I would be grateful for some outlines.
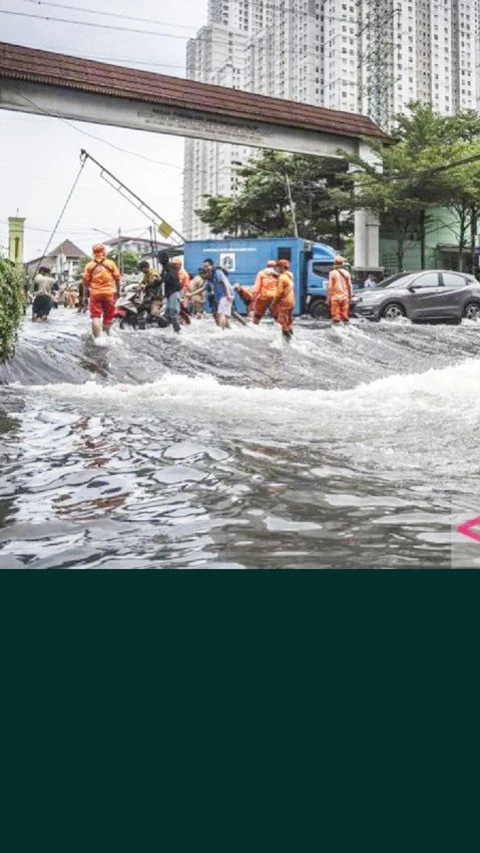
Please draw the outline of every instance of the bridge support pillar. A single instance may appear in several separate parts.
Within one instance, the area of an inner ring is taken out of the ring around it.
[[[377,216],[372,211],[356,210],[354,220],[354,266],[358,268],[374,268],[380,266],[380,252],[379,221]],[[379,155],[366,142],[360,142],[358,146],[358,154],[364,162],[376,167],[377,171],[381,169]],[[351,171],[358,171],[359,166],[354,166]]]
[[[354,266],[360,268],[374,268],[380,265],[379,221],[375,215],[367,211],[361,210],[355,211],[354,230]]]

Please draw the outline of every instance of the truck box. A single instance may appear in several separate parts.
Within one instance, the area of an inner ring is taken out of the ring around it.
[[[238,283],[249,286],[254,284],[257,273],[267,265],[268,260],[286,259],[290,261],[295,281],[295,307],[294,312],[297,316],[308,311],[316,316],[321,316],[320,311],[317,315],[314,309],[324,306],[328,273],[338,252],[328,244],[317,243],[293,237],[281,238],[236,238],[220,240],[211,239],[185,242],[184,266],[191,275],[195,275],[206,259],[212,259],[215,265],[222,267],[227,271],[232,284]],[[245,313],[245,306],[240,298],[236,295],[235,308],[240,313]]]

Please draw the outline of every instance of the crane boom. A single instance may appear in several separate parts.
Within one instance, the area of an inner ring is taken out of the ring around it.
[[[84,149],[81,149],[81,159],[84,164],[88,158],[100,169],[100,177],[150,220],[154,222],[160,234],[167,239],[172,239],[174,248],[179,248],[184,242],[183,236],[174,228],[165,221],[162,216],[130,189],[112,173]]]

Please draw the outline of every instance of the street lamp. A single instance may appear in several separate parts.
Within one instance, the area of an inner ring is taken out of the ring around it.
[[[288,174],[285,172],[281,172],[282,177],[284,178],[287,192],[292,219],[292,223],[294,230],[294,235],[297,239],[299,237],[298,226],[296,216],[296,210],[291,191],[291,183]],[[278,174],[278,173],[256,166],[251,165],[258,171],[274,176]],[[245,166],[245,164],[238,161],[232,161],[232,165],[237,166]]]

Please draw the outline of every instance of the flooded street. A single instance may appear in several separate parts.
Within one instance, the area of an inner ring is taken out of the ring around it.
[[[450,567],[451,512],[480,501],[477,434],[480,417],[480,330],[476,324],[430,326],[355,324],[343,331],[307,320],[297,323],[293,345],[283,345],[279,328],[269,325],[221,333],[210,320],[195,322],[176,337],[172,330],[116,331],[108,349],[93,348],[87,317],[59,308],[43,326],[26,321],[15,360],[0,368],[0,447],[3,475],[0,490],[0,567],[76,567],[133,568],[170,567],[267,568]]]

